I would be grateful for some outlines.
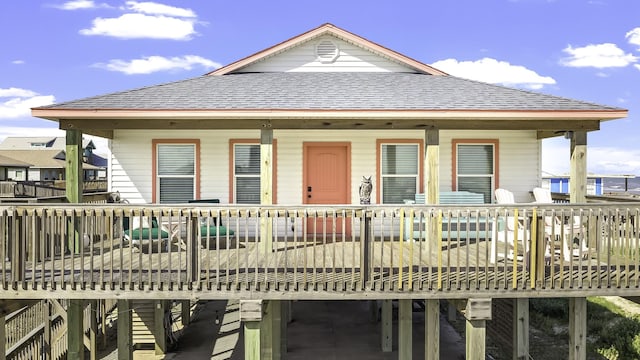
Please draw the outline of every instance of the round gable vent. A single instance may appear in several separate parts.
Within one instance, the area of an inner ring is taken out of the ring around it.
[[[333,41],[329,40],[321,40],[316,46],[316,54],[320,62],[325,63],[330,63],[335,61],[339,55],[339,49],[337,45]]]

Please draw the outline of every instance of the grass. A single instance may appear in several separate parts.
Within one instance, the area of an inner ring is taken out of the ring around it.
[[[602,297],[589,297],[587,304],[587,337],[589,358],[614,360],[623,359],[640,359],[640,315],[633,313]],[[530,320],[532,326],[545,332],[554,334],[563,338],[568,342],[568,299],[562,298],[555,298],[551,299],[531,299],[530,304],[531,313]]]

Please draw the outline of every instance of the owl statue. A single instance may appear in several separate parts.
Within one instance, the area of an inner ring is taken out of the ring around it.
[[[359,189],[360,203],[365,205],[370,204],[370,196],[372,191],[372,187],[371,176],[367,177],[363,176]]]

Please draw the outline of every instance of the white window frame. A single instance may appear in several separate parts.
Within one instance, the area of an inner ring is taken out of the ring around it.
[[[469,190],[460,189],[460,178],[474,178],[485,177],[490,178],[490,188],[488,193],[485,198],[485,202],[490,203],[493,198],[494,192],[498,185],[497,179],[498,173],[498,144],[497,140],[486,140],[464,139],[457,139],[453,141],[455,157],[455,176],[454,178],[456,191],[467,191]],[[492,172],[489,174],[460,174],[460,154],[459,147],[461,146],[490,146],[492,150]]]
[[[257,179],[259,184],[261,179],[260,168],[260,144],[258,141],[254,142],[233,142],[232,166],[233,190],[233,198],[235,203],[242,204],[260,204],[260,187],[258,184],[258,197],[255,202],[238,202],[238,191],[237,180],[242,178],[247,179]],[[258,149],[258,165],[257,169],[259,171],[255,174],[240,174],[236,173],[236,154],[237,148],[242,146],[257,147]]]
[[[192,141],[166,141],[158,140],[154,142],[155,163],[154,180],[155,184],[154,203],[161,203],[161,179],[166,178],[175,178],[177,179],[192,178],[193,180],[192,199],[185,199],[185,201],[196,199],[198,196],[198,182],[199,164],[198,160],[199,152],[199,144]],[[193,149],[193,173],[189,175],[180,175],[176,174],[164,175],[160,174],[160,155],[161,157],[160,148],[163,147],[170,147],[172,146],[191,146]]]
[[[420,193],[421,191],[422,166],[421,151],[422,146],[420,141],[411,139],[403,140],[402,141],[381,139],[382,140],[378,140],[378,148],[379,156],[378,164],[379,182],[380,184],[378,188],[379,192],[378,202],[381,204],[385,204],[384,199],[384,186],[385,178],[415,178],[415,193]],[[387,146],[414,146],[416,150],[416,164],[417,174],[383,174],[383,149]],[[402,200],[414,200],[415,194],[413,198],[406,199],[402,199],[401,202],[387,203],[388,204],[402,204]]]

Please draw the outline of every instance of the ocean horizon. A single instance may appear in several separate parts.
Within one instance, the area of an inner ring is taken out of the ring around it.
[[[636,177],[630,178],[604,178],[604,183],[603,189],[604,193],[619,192],[625,192],[625,179],[627,182],[626,186],[627,188],[626,192],[633,194],[640,194],[640,177]]]

